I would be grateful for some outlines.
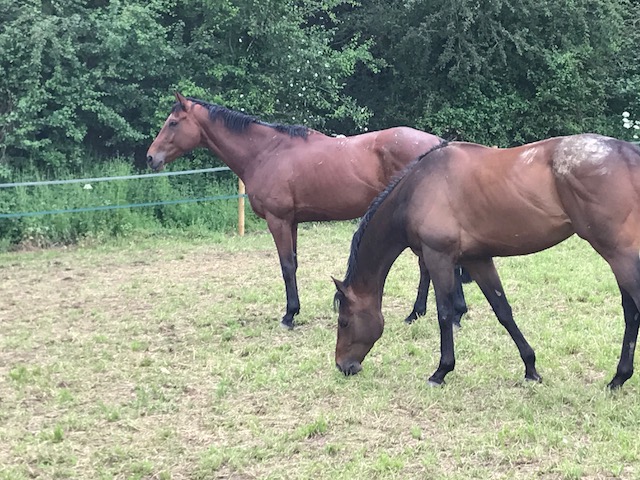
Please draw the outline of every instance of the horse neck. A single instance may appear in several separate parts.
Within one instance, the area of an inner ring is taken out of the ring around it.
[[[376,221],[375,215],[362,237],[358,251],[355,274],[350,283],[352,290],[357,294],[374,296],[379,308],[381,307],[383,291],[386,279],[393,264],[398,257],[408,246],[403,234],[397,228],[393,228],[389,217]]]
[[[203,132],[201,146],[207,148],[225,163],[239,177],[244,180],[249,176],[259,163],[259,157],[278,143],[278,138],[283,135],[271,127],[255,123],[248,125],[244,131],[240,132],[233,131],[226,127],[224,120],[219,118],[214,121],[210,119],[206,108],[198,106],[198,120]]]

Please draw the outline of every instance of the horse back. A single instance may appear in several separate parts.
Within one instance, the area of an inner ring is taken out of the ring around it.
[[[425,241],[438,250],[447,250],[463,258],[520,255],[545,249],[565,239],[573,233],[571,223],[561,203],[548,157],[549,145],[543,143],[516,148],[496,149],[468,143],[453,142],[446,147],[427,155],[407,183],[412,193],[407,199],[407,222],[415,240]]]
[[[412,161],[441,141],[433,135],[406,127],[397,127],[390,129],[346,137],[329,137],[322,135],[311,135],[306,139],[296,139],[270,155],[257,172],[252,183],[252,204],[258,213],[265,211],[275,212],[278,216],[287,215],[297,222],[324,220],[342,220],[355,218],[364,214],[369,204],[394,176],[398,174]]]

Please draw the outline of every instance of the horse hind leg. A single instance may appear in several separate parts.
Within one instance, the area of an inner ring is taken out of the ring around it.
[[[420,279],[416,298],[412,312],[404,319],[407,324],[411,324],[419,317],[425,315],[426,311],[427,297],[430,284],[430,275],[420,255],[417,253],[420,273]]]
[[[456,287],[454,297],[454,313],[453,324],[457,329],[462,328],[461,323],[461,318],[468,310],[463,289],[463,283],[469,283],[472,279],[465,280],[468,275],[462,268],[456,265],[455,272]]]
[[[621,266],[616,265],[617,262],[610,263],[616,277],[620,289],[625,323],[625,327],[620,357],[615,375],[608,385],[609,389],[616,389],[620,387],[633,375],[634,369],[634,357],[640,323],[640,261],[636,255],[627,257],[630,259]]]
[[[615,376],[608,385],[611,390],[621,387],[633,374],[634,368],[634,356],[638,333],[639,323],[639,311],[637,306],[631,295],[624,289],[620,287],[625,323],[625,328],[620,357]]]
[[[506,297],[498,274],[492,259],[476,262],[466,265],[473,279],[477,284],[485,296],[499,321],[505,328],[518,348],[522,360],[525,366],[525,379],[538,382],[542,380],[536,369],[535,364],[536,359],[534,351],[527,341],[515,322],[513,318],[512,309]]]

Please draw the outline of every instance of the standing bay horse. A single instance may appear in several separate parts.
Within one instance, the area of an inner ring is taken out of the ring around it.
[[[438,146],[407,168],[405,175],[391,184],[379,195],[363,218],[354,236],[345,281],[334,280],[337,288],[335,303],[339,311],[335,357],[337,368],[348,376],[361,370],[361,363],[383,331],[384,321],[381,311],[382,292],[389,269],[400,253],[407,247],[419,252],[434,285],[440,332],[441,354],[438,368],[428,380],[431,385],[441,385],[455,364],[452,324],[454,283],[453,268],[457,263],[467,269],[517,346],[525,367],[525,379],[541,381],[535,365],[535,353],[515,323],[492,257],[532,254],[557,244],[576,233],[588,242],[610,265],[620,290],[625,323],[621,354],[616,373],[608,385],[612,389],[620,387],[632,376],[634,355],[640,320],[640,147],[626,142],[591,133],[550,139],[514,148],[498,149],[467,143],[452,143]]]
[[[406,165],[441,141],[439,137],[407,127],[400,127],[343,138],[329,137],[306,127],[264,123],[251,116],[176,93],[176,102],[158,135],[147,152],[147,164],[156,171],[186,152],[198,147],[207,148],[225,163],[245,184],[249,200],[255,213],[265,219],[276,244],[286,289],[287,307],[281,323],[288,328],[293,328],[293,318],[300,310],[296,279],[297,261],[297,226],[300,222],[353,219],[362,215],[371,201]],[[420,260],[421,279],[414,308],[406,320],[410,323],[425,312],[429,278]],[[467,310],[459,280],[456,300],[459,316]]]

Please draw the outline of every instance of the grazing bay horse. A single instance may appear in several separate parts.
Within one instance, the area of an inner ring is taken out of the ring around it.
[[[493,261],[493,257],[531,254],[556,245],[575,233],[585,240],[607,261],[617,281],[621,295],[625,326],[621,352],[616,374],[607,386],[612,389],[620,387],[632,376],[634,355],[640,320],[640,148],[630,143],[594,134],[584,134],[549,139],[514,148],[498,149],[467,143],[454,142],[436,147],[407,168],[404,175],[379,195],[363,218],[352,240],[352,248],[344,281],[334,280],[337,290],[334,300],[339,312],[335,364],[346,376],[361,371],[361,363],[383,332],[384,321],[381,310],[383,288],[390,266],[407,246],[420,253],[434,286],[437,306],[441,348],[439,367],[428,380],[431,385],[440,385],[455,365],[452,325],[454,284],[453,267],[459,263],[469,272],[482,291],[496,315],[515,343],[524,363],[526,380],[541,381],[535,365],[535,353],[517,326]]]
[[[176,101],[169,116],[147,152],[147,164],[156,171],[186,152],[198,147],[207,148],[225,163],[245,184],[250,204],[257,215],[265,219],[275,242],[285,284],[287,304],[282,323],[286,328],[293,328],[293,319],[300,307],[296,280],[297,260],[297,226],[300,222],[353,219],[363,215],[369,204],[394,176],[413,160],[441,141],[439,137],[407,127],[400,127],[343,138],[329,137],[306,127],[266,123],[248,115],[176,93]],[[420,263],[421,279],[414,308],[406,320],[410,323],[425,312],[429,280],[424,266]],[[467,311],[460,285],[457,300],[459,315]]]

